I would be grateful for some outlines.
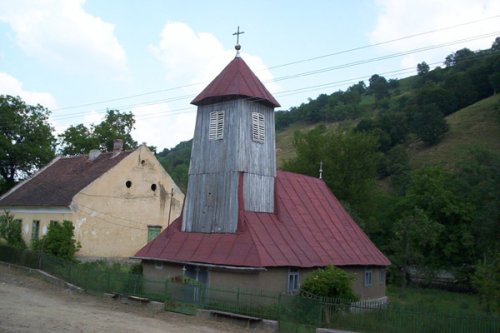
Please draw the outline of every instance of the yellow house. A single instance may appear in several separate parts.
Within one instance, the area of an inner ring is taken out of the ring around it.
[[[27,244],[45,235],[51,222],[71,221],[75,229],[75,238],[82,244],[77,256],[82,259],[105,258],[127,258],[133,255],[149,241],[158,235],[169,223],[177,218],[181,212],[184,195],[145,144],[132,151],[122,151],[121,139],[116,141],[114,152],[101,152],[93,149],[90,154],[71,157],[57,157],[33,176],[15,187],[0,197],[0,210],[9,210],[22,224],[22,235]]]

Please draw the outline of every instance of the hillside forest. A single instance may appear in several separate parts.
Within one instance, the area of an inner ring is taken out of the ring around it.
[[[388,79],[375,73],[367,82],[361,81],[343,90],[323,94],[289,110],[276,110],[277,152],[279,168],[318,177],[321,162],[324,181],[373,241],[392,260],[389,277],[392,281],[405,285],[411,275],[419,275],[424,283],[430,283],[445,272],[452,277],[447,283],[453,287],[476,290],[499,299],[500,250],[500,101],[500,36],[490,49],[475,51],[464,48],[447,56],[442,66],[432,69],[424,61],[417,65],[417,75],[401,79]],[[102,123],[89,126],[81,124],[71,126],[57,137],[47,121],[51,111],[40,105],[28,105],[18,97],[0,95],[0,118],[2,135],[0,141],[0,195],[47,163],[57,154],[72,155],[87,153],[91,149],[110,149],[113,139],[122,138],[127,149],[138,146],[130,134],[136,122],[132,113],[109,109]],[[156,154],[160,162],[184,191],[187,187],[191,140]]]

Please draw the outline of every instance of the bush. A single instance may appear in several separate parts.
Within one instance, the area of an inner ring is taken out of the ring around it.
[[[47,234],[41,240],[35,240],[33,244],[34,249],[54,255],[54,256],[68,260],[74,260],[75,253],[81,248],[80,243],[74,239],[74,228],[71,222],[65,220],[62,224],[56,223],[50,223]]]
[[[354,293],[352,287],[352,281],[354,280],[354,276],[334,266],[329,266],[324,269],[319,269],[307,276],[300,289],[301,294],[312,294],[318,296],[335,298],[339,298],[344,300],[353,301],[357,300],[358,298]]]
[[[4,211],[4,214],[0,216],[0,238],[4,238],[7,244],[15,248],[22,249],[26,249],[26,244],[22,238],[21,229],[22,226],[20,220],[15,220],[13,215],[8,211]]]

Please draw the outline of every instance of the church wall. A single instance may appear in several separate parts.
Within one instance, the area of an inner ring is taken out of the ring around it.
[[[358,296],[362,299],[373,299],[380,298],[385,296],[386,285],[386,281],[380,281],[380,271],[383,270],[385,271],[385,268],[375,267],[356,267],[352,266],[350,267],[341,267],[346,271],[354,275],[355,279],[353,282],[353,289]],[[371,270],[372,280],[371,286],[365,286],[364,280],[365,274],[365,270]]]
[[[204,173],[213,173],[229,171],[239,171],[269,176],[276,176],[275,149],[274,116],[272,108],[258,103],[240,99],[199,106],[197,114],[195,135],[194,134],[189,175]],[[224,134],[222,140],[209,140],[210,111],[224,111]],[[252,119],[251,112],[258,112],[264,114],[265,130],[265,140],[263,144],[252,141]]]
[[[235,232],[237,227],[238,209],[238,192],[239,172],[223,172],[225,173],[189,175],[188,194],[184,208],[183,223],[183,231],[208,232]]]
[[[239,288],[241,290],[258,291],[262,290],[269,293],[287,293],[288,285],[288,277],[289,269],[285,267],[279,267],[275,268],[269,268],[265,271],[245,271],[225,270],[214,268],[209,268],[208,281],[209,288],[228,290],[235,290]],[[364,287],[364,279],[365,267],[355,267],[341,267],[346,271],[354,275],[353,288],[354,292],[363,300],[374,299],[380,298],[385,296],[385,283],[379,282],[379,271],[384,268],[372,267],[368,267],[372,272],[372,285],[368,287]],[[182,265],[168,263],[164,263],[160,269],[150,262],[143,262],[143,274],[146,279],[159,280],[163,281],[167,278],[182,275]],[[305,268],[299,270],[299,280],[301,284],[309,274],[315,270],[314,268]]]

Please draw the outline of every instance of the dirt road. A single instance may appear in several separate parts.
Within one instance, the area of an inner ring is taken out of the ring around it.
[[[138,305],[124,304],[113,300],[70,291],[50,284],[35,275],[2,265],[0,265],[0,332],[108,332],[127,333],[131,332],[172,333],[199,332],[207,333],[224,332],[249,332],[249,330],[230,324],[218,322],[206,319],[167,312],[150,310]]]

